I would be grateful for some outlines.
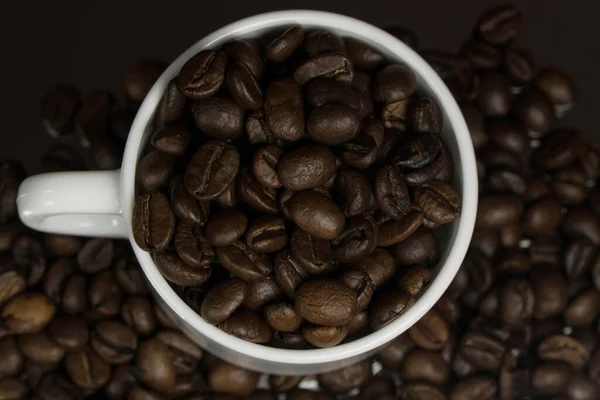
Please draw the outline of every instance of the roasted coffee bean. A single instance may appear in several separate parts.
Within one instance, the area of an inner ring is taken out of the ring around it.
[[[488,171],[485,183],[488,190],[495,192],[511,192],[516,194],[523,195],[527,190],[527,183],[525,177],[519,172],[507,167],[495,167],[497,168],[492,168]]]
[[[264,213],[275,214],[277,213],[277,193],[275,189],[263,187],[247,169],[241,169],[238,178],[237,189],[240,199],[256,211]]]
[[[502,121],[495,121],[490,124],[486,130],[489,138],[489,141],[499,147],[517,153],[521,153],[526,151],[529,145],[528,142],[527,132],[524,126],[518,123],[510,121]]]
[[[570,380],[564,393],[571,399],[582,400],[591,400],[597,398],[600,392],[596,384],[591,381],[588,377],[583,374],[575,374]]]
[[[80,145],[87,150],[92,146],[92,142],[96,141],[100,138],[105,136],[107,132],[110,118],[115,114],[118,109],[118,105],[114,96],[106,90],[96,90],[85,97],[77,111],[75,118],[75,126]]]
[[[30,236],[23,236],[17,239],[12,250],[13,259],[17,269],[25,279],[28,286],[31,286],[39,283],[43,276],[46,269],[46,261],[44,248],[39,240]]]
[[[298,350],[307,348],[308,344],[306,340],[302,334],[298,332],[274,332],[272,340],[272,344],[274,347],[288,349],[294,349]]]
[[[361,337],[368,334],[369,330],[368,311],[363,311],[356,314],[353,318],[348,324],[348,336],[354,336]]]
[[[337,176],[334,186],[334,197],[342,206],[344,213],[347,217],[352,217],[360,215],[368,209],[372,200],[372,194],[370,185],[364,174],[355,170],[348,169],[340,171]]]
[[[166,400],[166,398],[158,393],[152,390],[146,389],[139,386],[135,386],[130,390],[128,398],[132,400]]]
[[[200,315],[208,322],[216,325],[226,320],[243,302],[247,294],[248,288],[246,283],[237,279],[233,279],[218,284],[211,289],[207,294],[202,303]]]
[[[514,170],[522,170],[523,166],[523,161],[521,156],[517,153],[513,151],[492,143],[488,143],[479,150],[479,156],[486,168],[510,168]]]
[[[379,51],[373,47],[368,45],[361,41],[351,38],[346,38],[344,40],[347,53],[350,59],[355,66],[361,69],[368,70],[378,68],[385,60],[384,55]]]
[[[335,103],[341,103],[346,104],[359,111],[360,105],[360,100],[357,93],[348,85],[333,79],[319,78],[313,80],[306,85],[305,94],[305,101],[312,107],[320,107],[326,104]]]
[[[93,280],[89,288],[88,294],[88,298],[91,309],[95,312],[104,317],[108,317],[115,316],[119,313],[123,296],[123,293],[116,280],[112,270],[106,270],[96,275]]]
[[[373,119],[367,119],[362,121],[361,133],[353,140],[340,145],[341,151],[340,157],[346,166],[362,169],[370,167],[375,161],[377,157],[377,153],[378,143],[383,142],[384,129],[383,125],[379,120]]]
[[[378,330],[392,322],[404,313],[414,303],[414,299],[405,293],[396,291],[394,292],[385,292],[377,297],[373,302],[369,317],[370,325],[373,330]]]
[[[214,141],[210,141],[205,144],[195,153],[187,167],[184,177],[184,182],[185,188],[199,200],[213,200],[223,193],[234,179],[238,172],[239,168],[240,158],[238,150],[233,146],[224,142]]]
[[[212,137],[222,140],[233,140],[239,138],[243,133],[245,114],[244,109],[228,98],[217,96],[195,101],[192,108],[196,126],[203,132]]]
[[[287,303],[278,303],[276,304],[270,304],[265,307],[265,318],[270,327],[277,331],[288,332],[292,332],[298,329],[303,322],[303,318],[298,315],[294,309],[294,305]]]
[[[409,382],[418,381],[422,381],[436,385],[441,385],[445,384],[449,376],[449,368],[442,358],[439,353],[417,349],[408,353],[404,360],[400,369],[400,374],[403,380]]]
[[[83,389],[97,389],[105,385],[110,378],[110,365],[103,360],[92,348],[87,347],[83,349],[68,353],[65,358],[65,365],[68,373],[73,382]]]
[[[342,104],[326,104],[312,110],[308,116],[306,129],[309,136],[315,141],[327,145],[340,145],[353,139],[359,134],[360,126],[360,119],[357,111],[348,105]]]
[[[394,246],[395,258],[397,263],[401,265],[411,265],[424,264],[433,265],[439,260],[440,254],[439,245],[437,240],[431,230],[421,227],[414,232],[411,236]]]
[[[254,282],[266,279],[272,271],[272,266],[270,260],[266,257],[256,252],[252,249],[241,242],[237,241],[226,247],[220,247],[216,249],[217,258],[221,264],[235,276],[243,280],[250,282]]]
[[[138,263],[132,260],[122,259],[116,262],[114,273],[119,286],[126,292],[133,295],[144,295],[148,292],[148,288],[145,276]]]
[[[183,286],[197,286],[206,282],[209,278],[211,274],[211,270],[204,267],[196,267],[186,264],[174,251],[166,250],[154,254],[154,261],[157,267],[166,279],[171,282]]]
[[[434,180],[426,183],[416,189],[414,193],[415,200],[418,206],[423,210],[425,218],[439,225],[450,223],[459,215],[461,207],[460,197],[451,186],[443,182]]]
[[[504,67],[514,81],[519,84],[530,82],[533,78],[536,70],[534,58],[532,52],[526,49],[516,48],[507,48],[504,53]]]
[[[554,105],[561,106],[569,106],[574,102],[577,95],[577,90],[573,81],[567,74],[555,68],[547,67],[539,70],[534,80],[534,84]]]
[[[295,191],[317,188],[325,183],[335,174],[336,166],[336,162],[335,157],[327,147],[322,145],[309,145],[296,148],[296,149],[283,155],[279,161],[277,168],[277,173],[280,183],[287,189]]]
[[[437,388],[433,385],[431,385],[424,383],[412,383],[404,386],[401,390],[400,396],[399,398],[403,400],[444,400],[448,398]]]
[[[274,375],[269,375],[269,386],[273,391],[278,392],[287,392],[293,389],[300,383],[303,378],[302,376],[296,376]]]
[[[136,356],[136,373],[141,381],[151,388],[157,390],[165,392],[174,389],[176,382],[176,370],[172,354],[166,344],[157,337],[153,337],[140,343]]]
[[[394,128],[405,132],[407,124],[406,124],[409,105],[407,100],[406,99],[395,102],[386,103],[383,107],[381,114],[381,119],[383,122],[385,128]]]
[[[499,229],[508,225],[517,223],[523,213],[524,205],[522,199],[515,195],[499,194],[494,195],[488,195],[480,199],[478,208],[476,226],[485,229]]]
[[[597,318],[600,313],[600,309],[598,306],[600,303],[600,292],[593,288],[581,292],[571,301],[564,313],[564,318],[566,323],[571,326],[585,326],[591,324]]]
[[[476,376],[462,381],[456,384],[450,394],[450,400],[457,400],[462,399],[467,400],[490,400],[495,399],[498,391],[497,383],[492,378],[484,376]]]
[[[295,297],[295,292],[297,288],[303,281],[306,277],[307,273],[297,260],[294,258],[288,250],[282,250],[276,254],[274,261],[274,278],[281,289],[288,297],[293,298]]]
[[[521,30],[523,22],[521,13],[514,5],[500,5],[490,9],[481,16],[478,22],[477,31],[481,38],[490,43],[496,45],[502,45],[508,43],[517,37]]]
[[[209,383],[212,390],[217,393],[224,393],[244,397],[251,395],[256,390],[256,386],[260,377],[259,373],[253,371],[247,370],[224,361],[219,361],[210,372],[208,376]]]
[[[77,262],[80,269],[85,272],[94,274],[106,269],[111,266],[114,258],[114,245],[112,241],[107,239],[91,239],[85,243],[78,253],[77,256]]]
[[[122,364],[131,360],[134,358],[138,342],[136,335],[131,329],[122,323],[117,321],[106,320],[101,322],[94,327],[91,334],[91,346],[103,360],[111,364]]]
[[[150,302],[149,302],[147,298],[139,296],[132,296],[125,300],[121,312],[121,318],[133,331],[140,335],[146,336],[152,334],[156,327],[156,318]]]
[[[237,188],[235,182],[236,181],[232,181],[225,191],[214,200],[222,209],[229,208],[233,208],[237,203],[237,196],[236,192]],[[205,203],[210,204],[209,201]]]
[[[67,257],[75,255],[80,249],[82,244],[82,240],[80,238],[72,236],[56,234],[45,234],[44,237],[44,246],[47,251],[51,254],[57,257]]]
[[[450,334],[448,324],[435,310],[431,310],[423,316],[408,332],[409,335],[415,344],[420,347],[427,350],[439,350],[445,346],[449,340]]]
[[[563,219],[562,228],[565,234],[572,236],[585,236],[592,241],[596,245],[600,244],[600,217],[592,213],[589,209],[583,208],[574,208],[569,211]]]
[[[3,265],[0,268],[0,305],[4,304],[13,297],[24,291],[27,286],[27,282],[21,273],[16,270],[14,264],[8,260],[2,260]]]
[[[18,376],[24,367],[25,361],[23,353],[20,351],[15,338],[10,336],[0,339],[0,357],[2,357],[3,362],[0,366],[0,378]]]
[[[266,48],[265,58],[269,61],[277,63],[284,61],[290,57],[302,45],[304,38],[304,31],[302,27],[294,25],[288,28],[270,42],[270,43]]]
[[[173,330],[164,330],[157,333],[156,337],[168,346],[170,352],[176,369],[177,374],[189,374],[195,371],[198,366],[199,361],[203,358],[203,350],[199,347],[181,332]]]
[[[349,218],[346,223],[344,229],[337,238],[332,241],[332,247],[334,258],[341,262],[349,262],[358,260],[371,254],[376,248],[379,241],[379,233],[375,219],[369,214],[366,213],[360,216]]]
[[[206,239],[210,245],[220,247],[230,245],[241,237],[244,233],[248,225],[248,219],[243,213],[238,210],[232,209],[226,209],[220,213],[212,216],[208,222],[205,229]]]
[[[270,83],[265,92],[264,108],[265,120],[267,126],[270,132],[277,138],[289,141],[296,141],[304,137],[305,125],[302,89],[300,85],[291,78],[281,78]]]
[[[396,244],[404,240],[413,234],[423,223],[424,219],[422,210],[413,207],[402,219],[397,219],[383,218],[378,222],[379,232],[379,246],[384,247]]]
[[[111,377],[105,389],[107,395],[111,398],[123,398],[131,392],[137,382],[137,379],[134,374],[133,367],[129,364],[124,364],[119,366],[112,371]]]
[[[466,42],[463,45],[461,53],[476,69],[494,69],[498,67],[502,60],[502,54],[499,49],[485,42],[473,39]]]
[[[56,309],[47,297],[39,293],[25,292],[14,297],[6,303],[2,309],[1,317],[4,325],[8,331],[13,334],[17,334],[34,333],[43,330],[55,315]]]
[[[487,117],[498,117],[506,115],[510,110],[512,97],[510,92],[511,84],[510,78],[505,74],[497,72],[488,72],[482,76],[479,92],[477,100],[477,104],[482,113]]]
[[[310,57],[312,57],[322,53],[333,52],[345,52],[345,45],[343,40],[338,36],[332,32],[318,29],[308,32],[305,36],[303,47],[305,53]]]
[[[434,162],[441,150],[441,145],[439,139],[433,135],[429,134],[413,134],[411,135],[406,135],[400,145],[394,151],[392,158],[392,165],[393,165],[409,172],[423,168]]]
[[[348,331],[347,325],[337,326],[330,326],[312,325],[304,325],[302,329],[302,334],[305,340],[312,345],[319,348],[324,348],[336,346],[344,340],[347,335]]]
[[[368,383],[372,376],[370,360],[365,360],[353,364],[344,368],[325,373],[319,374],[318,379],[320,385],[330,392],[335,393],[344,393],[356,388],[360,389]]]
[[[393,276],[396,266],[393,258],[387,250],[381,248],[377,248],[370,255],[352,263],[352,268],[359,270],[367,274],[372,280],[376,287],[380,287]]]
[[[523,228],[525,233],[532,235],[539,235],[554,231],[560,223],[562,218],[562,212],[560,203],[553,198],[547,197],[539,200],[531,205],[526,209],[522,219]]]
[[[532,385],[539,393],[549,395],[557,395],[563,392],[568,384],[572,374],[572,368],[567,364],[556,362],[552,362],[543,364],[535,368],[532,373]]]
[[[257,181],[262,185],[268,188],[278,188],[282,186],[282,183],[278,175],[278,166],[284,151],[280,148],[272,145],[267,145],[258,149],[254,154],[252,164],[252,172]]]
[[[307,60],[299,65],[293,74],[295,80],[302,85],[316,78],[333,78],[344,82],[348,82],[352,81],[354,72],[353,65],[349,58],[344,53],[329,52],[319,54]]]
[[[295,304],[296,312],[305,319],[313,323],[328,326],[338,326],[343,325],[349,322],[355,314],[357,304],[356,295],[352,289],[346,285],[340,282],[328,279],[319,279],[301,284],[296,291]]]
[[[427,266],[413,266],[405,271],[401,271],[398,275],[397,282],[399,287],[405,292],[412,296],[418,296],[425,288],[432,279],[432,272]]]
[[[583,344],[575,339],[564,335],[550,335],[543,339],[539,345],[537,351],[538,356],[543,360],[552,361],[562,361],[568,363],[577,371],[581,370],[589,360],[590,354]]]
[[[478,370],[485,371],[492,371],[498,369],[502,363],[502,358],[506,351],[505,345],[498,339],[490,335],[478,332],[469,332],[463,336],[460,346],[460,351],[464,358]]]
[[[230,95],[239,106],[246,110],[256,110],[262,107],[263,101],[263,94],[257,78],[253,74],[250,68],[240,61],[238,61],[228,65],[226,76],[226,80]]]
[[[532,286],[528,280],[515,278],[508,281],[504,286],[500,295],[499,304],[503,321],[510,326],[518,326],[522,324],[532,316],[534,312],[535,302],[534,292]]]
[[[123,87],[127,97],[135,102],[142,102],[156,81],[168,65],[165,62],[153,60],[141,60],[130,67],[123,76]]]
[[[588,189],[585,174],[581,169],[573,167],[568,167],[562,169],[557,172],[549,183],[552,191],[556,197],[565,204],[570,205],[577,205],[582,203],[585,201],[588,194]]]
[[[87,287],[85,277],[81,274],[75,274],[75,263],[68,259],[60,259],[52,264],[44,278],[43,285],[44,291],[53,302],[62,306],[63,311],[72,314],[82,312],[86,307]]]
[[[210,213],[210,202],[206,201],[197,201],[186,189],[183,182],[183,176],[179,175],[171,181],[170,192],[170,204],[176,217],[182,220],[202,225],[205,224]]]
[[[443,120],[442,112],[437,102],[430,98],[422,98],[411,103],[408,112],[408,119],[410,127],[416,132],[425,133],[432,133],[436,134],[440,132],[442,128]]]
[[[0,378],[0,390],[4,399],[9,400],[17,400],[26,398],[29,390],[25,383],[17,379],[13,378]]]
[[[160,152],[174,156],[184,156],[189,147],[191,142],[191,135],[189,131],[182,126],[164,126],[155,131],[151,138],[151,144]]]
[[[331,200],[325,196],[315,191],[304,191],[294,194],[288,203],[289,212],[292,219],[299,228],[319,238],[330,240],[334,239],[339,236],[343,229],[345,224],[345,218],[341,209]]]
[[[169,243],[173,236],[175,228],[175,217],[171,209],[167,197],[161,193],[145,194],[137,198],[133,214],[133,225],[134,237],[138,246],[144,250],[149,251],[156,251],[164,249]]]
[[[401,101],[411,96],[416,91],[416,76],[409,68],[404,65],[398,64],[394,64],[386,67],[379,71],[374,80],[372,93],[375,100],[386,103]]]
[[[225,79],[225,73],[227,62],[227,58],[223,52],[216,50],[203,50],[191,58],[185,63],[180,72],[177,79],[178,89],[187,97],[193,99],[205,99],[215,94],[221,87]]]
[[[198,225],[194,225],[188,222],[183,222],[178,225],[175,235],[174,243],[177,254],[184,263],[193,267],[204,268],[209,268],[215,259],[215,253],[213,248]],[[209,232],[207,224],[206,234],[216,236],[211,236],[215,241],[223,238],[223,234],[219,235],[218,230],[212,229]],[[214,221],[222,216],[221,214],[214,217],[211,221]]]
[[[242,310],[237,310],[226,320],[219,325],[220,329],[229,334],[253,343],[265,344],[269,342],[272,334],[266,321],[258,314],[252,311]]]
[[[35,332],[21,335],[17,337],[17,341],[19,348],[24,356],[28,359],[36,363],[45,364],[55,364],[61,361],[65,353],[65,349],[58,344],[45,332]]]
[[[186,111],[187,99],[179,89],[177,83],[177,79],[174,79],[169,82],[167,87],[156,110],[155,119],[158,126],[167,125],[180,122],[182,121]]]
[[[530,260],[526,253],[513,246],[517,246],[520,238],[520,232],[519,237],[515,240],[511,239],[510,247],[507,248],[506,239],[503,240],[504,246],[496,255],[494,262],[496,263],[498,272],[506,272],[514,274],[526,274],[531,268]],[[513,233],[509,236],[515,236]]]
[[[378,171],[375,180],[375,196],[382,212],[388,216],[395,219],[400,219],[406,215],[410,208],[410,199],[408,189],[405,181],[400,170],[392,166],[388,165]]]
[[[287,235],[283,218],[276,216],[267,216],[265,215],[255,220],[247,229],[245,237],[245,242],[247,246],[260,253],[274,253],[284,248],[287,243]]]
[[[376,288],[376,286],[372,278],[365,272],[355,269],[347,270],[342,273],[338,279],[355,291],[357,299],[356,306],[356,311],[361,312],[366,309],[371,301]]]
[[[543,139],[541,147],[534,153],[532,160],[541,167],[547,169],[556,169],[568,166],[581,155],[583,148],[583,137],[580,131],[569,129],[561,129],[550,133]]]
[[[291,255],[303,272],[315,275],[327,272],[333,269],[334,265],[334,254],[329,241],[318,238],[300,229],[295,229],[291,236],[289,250]]]
[[[484,145],[488,140],[488,134],[485,128],[485,119],[483,115],[475,105],[470,104],[466,104],[461,107],[462,113],[470,133],[471,139],[474,147],[477,149]]]
[[[138,166],[137,175],[137,181],[147,192],[153,192],[158,190],[167,186],[172,175],[174,167],[174,158],[170,155],[157,151],[152,151],[142,158]]]
[[[399,369],[407,355],[414,349],[415,345],[410,336],[406,334],[402,334],[387,345],[378,354],[378,358],[382,365],[391,369]]]
[[[531,130],[542,136],[545,135],[552,126],[554,119],[554,111],[550,102],[541,92],[535,89],[530,89],[523,92],[514,99],[513,106],[513,111],[518,121]]]
[[[222,49],[225,55],[230,59],[243,63],[252,73],[258,80],[262,78],[265,66],[261,55],[253,42],[240,40],[238,41],[232,41],[225,44]]]
[[[596,258],[597,248],[591,240],[583,236],[576,237],[565,247],[564,262],[565,271],[569,279],[575,280],[583,278],[589,271]]]

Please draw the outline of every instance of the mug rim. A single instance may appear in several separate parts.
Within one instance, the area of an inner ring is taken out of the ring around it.
[[[339,361],[372,351],[388,343],[413,325],[429,311],[450,285],[467,251],[475,223],[478,197],[478,182],[475,155],[467,126],[459,107],[446,85],[427,62],[412,49],[390,34],[368,23],[345,15],[315,10],[287,10],[259,14],[238,20],[212,32],[190,46],[173,61],[152,87],[139,109],[132,125],[125,149],[121,174],[122,210],[132,246],[141,267],[156,293],[170,309],[201,334],[233,351],[253,358],[276,363],[315,364]],[[202,48],[206,48],[226,37],[230,39],[244,33],[291,24],[311,25],[351,32],[386,49],[409,67],[419,76],[421,83],[438,97],[440,108],[444,110],[456,141],[461,168],[459,172],[462,176],[462,209],[453,243],[449,248],[446,259],[427,289],[404,314],[381,329],[353,341],[328,348],[300,350],[284,349],[248,342],[227,333],[208,323],[177,294],[158,270],[150,254],[139,248],[133,237],[131,220],[135,198],[135,176],[139,157],[144,150],[141,141],[168,84],[177,74],[184,63]]]

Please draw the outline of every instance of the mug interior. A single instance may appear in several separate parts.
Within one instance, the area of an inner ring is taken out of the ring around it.
[[[338,361],[361,355],[368,356],[409,328],[431,308],[448,287],[461,264],[467,249],[474,226],[477,203],[477,177],[474,153],[468,130],[459,108],[446,86],[432,69],[417,53],[389,34],[371,25],[352,18],[335,14],[315,11],[285,11],[258,15],[231,24],[207,36],[195,44],[178,57],[162,75],[151,90],[140,108],[133,124],[126,146],[122,171],[123,213],[132,239],[131,221],[135,197],[135,177],[138,159],[143,154],[153,129],[153,115],[170,80],[174,78],[187,60],[203,49],[218,47],[231,40],[256,37],[287,25],[298,24],[308,28],[322,28],[335,32],[341,36],[359,39],[378,49],[392,61],[404,63],[412,69],[417,76],[419,91],[436,99],[444,113],[444,126],[441,134],[454,163],[454,186],[462,197],[462,215],[452,223],[444,227],[438,236],[442,250],[440,261],[434,270],[435,276],[426,289],[407,312],[385,327],[359,339],[327,349],[294,350],[280,349],[248,342],[230,335],[207,323],[180,298],[158,271],[150,255],[138,247],[134,240],[130,240],[140,263],[162,305],[170,309],[192,328],[207,337],[239,353],[262,360],[300,364],[311,364]],[[344,366],[338,362],[337,368]]]

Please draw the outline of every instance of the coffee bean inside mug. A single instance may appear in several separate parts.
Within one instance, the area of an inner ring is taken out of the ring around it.
[[[452,223],[461,213],[461,198],[451,183],[453,162],[439,133],[444,129],[444,117],[436,99],[430,97],[418,86],[416,74],[400,62],[389,60],[372,45],[323,30],[314,31],[296,25],[254,39],[228,43],[219,48],[205,49],[190,58],[166,90],[146,154],[141,155],[137,170],[138,194],[134,212],[134,237],[139,246],[152,254],[158,268],[178,292],[195,293],[183,299],[208,322],[237,337],[254,342],[278,346],[282,332],[299,334],[314,347],[328,347],[357,337],[346,338],[347,324],[359,316],[364,326],[377,330],[392,322],[411,307],[430,282],[445,243],[435,237],[443,226]],[[396,268],[413,272],[390,280]],[[473,48],[474,57],[488,57],[483,53],[484,45]],[[263,288],[278,297],[260,299]],[[169,101],[178,110],[165,117]],[[383,156],[384,136],[392,137]],[[414,263],[427,263],[417,270]]]

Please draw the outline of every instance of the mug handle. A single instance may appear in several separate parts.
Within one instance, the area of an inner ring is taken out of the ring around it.
[[[128,228],[122,213],[120,182],[120,169],[111,171],[62,172],[37,175],[27,178],[20,186],[17,198],[17,204],[19,216],[25,225],[35,230],[52,233],[80,236],[86,236],[124,239],[128,237]]]

